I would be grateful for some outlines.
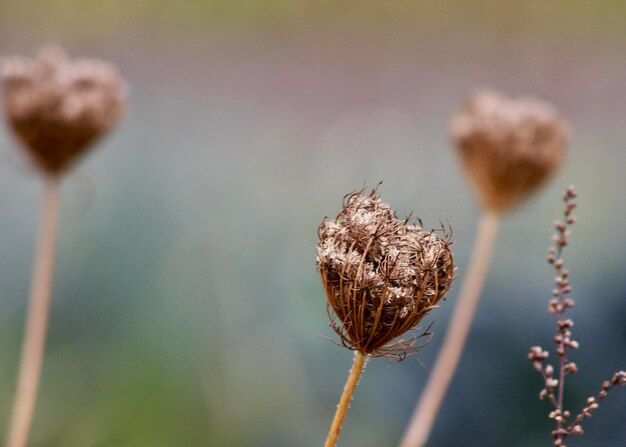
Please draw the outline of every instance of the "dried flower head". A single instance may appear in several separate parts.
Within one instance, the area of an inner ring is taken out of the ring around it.
[[[39,169],[48,174],[57,175],[64,171],[99,137],[116,123],[123,111],[126,89],[126,84],[113,65],[94,59],[80,59],[70,60],[60,49],[50,48],[43,51],[35,58],[12,57],[2,61],[0,77],[4,85],[4,105],[10,125]]]
[[[532,98],[511,99],[494,92],[481,92],[471,96],[452,119],[451,132],[461,157],[462,162],[474,186],[477,196],[486,209],[497,212],[503,212],[514,208],[542,185],[547,179],[563,162],[569,138],[569,127],[552,106],[544,102]]]
[[[319,227],[319,241],[317,249],[317,264],[327,296],[331,325],[340,337],[344,346],[371,356],[396,356],[403,358],[414,346],[415,337],[409,341],[396,339],[416,326],[447,292],[454,276],[454,264],[449,242],[432,231],[424,231],[420,226],[409,223],[409,219],[399,220],[390,206],[382,202],[375,189],[367,196],[362,191],[349,194],[344,199],[342,211],[332,220],[324,220]]]

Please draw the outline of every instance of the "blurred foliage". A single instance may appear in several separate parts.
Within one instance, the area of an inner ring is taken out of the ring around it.
[[[471,2],[393,0],[386,2],[374,0],[349,0],[339,3],[329,0],[310,1],[306,0],[183,0],[175,2],[160,0],[85,2],[77,0],[3,0],[1,21],[8,25],[30,24],[49,30],[65,30],[71,25],[71,35],[96,36],[138,26],[147,26],[159,30],[203,30],[208,33],[231,32],[238,34],[255,34],[261,32],[298,34],[302,32],[315,33],[331,29],[340,29],[346,32],[381,29],[413,34],[439,29],[447,33],[455,33],[462,29],[481,28],[486,25],[497,27],[507,33],[578,33],[590,30],[622,32],[626,3],[621,0],[602,0],[591,2],[580,0],[561,0],[546,2],[536,0],[503,2],[496,0],[483,0]]]

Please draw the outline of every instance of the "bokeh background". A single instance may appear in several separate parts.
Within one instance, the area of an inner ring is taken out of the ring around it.
[[[0,0],[0,55],[33,54],[42,44],[62,44],[74,55],[94,55],[116,62],[132,86],[128,115],[116,131],[92,152],[64,182],[62,216],[52,313],[43,378],[31,445],[35,447],[144,447],[200,446],[301,447],[322,445],[351,361],[351,353],[329,342],[325,299],[315,267],[316,228],[323,217],[336,214],[344,193],[383,180],[382,196],[402,214],[413,210],[427,225],[452,224],[460,276],[447,302],[431,316],[436,337],[419,355],[397,364],[380,358],[369,363],[339,441],[342,446],[397,446],[436,355],[469,257],[479,212],[446,136],[449,116],[468,92],[487,85],[511,94],[531,94],[554,102],[572,124],[574,136],[567,165],[536,198],[505,220],[479,314],[461,364],[428,446],[550,446],[549,406],[536,398],[542,383],[525,357],[531,344],[550,346],[554,323],[546,311],[554,274],[544,260],[554,221],[562,212],[561,193],[572,182],[580,192],[578,220],[566,255],[578,304],[572,314],[581,349],[573,355],[581,370],[568,384],[567,403],[574,410],[615,370],[626,368],[626,205],[626,1],[502,1],[252,0],[158,1]],[[5,126],[0,131],[0,433],[5,432],[12,400],[42,191],[41,183],[23,159]],[[626,446],[626,390],[616,390],[586,425],[586,436],[567,445],[613,447]]]

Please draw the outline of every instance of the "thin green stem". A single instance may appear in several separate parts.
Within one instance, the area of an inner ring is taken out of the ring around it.
[[[500,214],[485,212],[480,222],[470,263],[444,340],[434,367],[429,377],[423,393],[399,447],[421,447],[425,445],[452,378],[457,367],[478,305],[485,280],[491,260],[500,222]]]
[[[46,178],[45,193],[43,204],[39,234],[31,286],[31,296],[26,324],[16,393],[7,440],[6,447],[26,447],[35,409],[45,346],[54,264],[54,258],[58,220],[59,198],[59,180],[55,177]]]

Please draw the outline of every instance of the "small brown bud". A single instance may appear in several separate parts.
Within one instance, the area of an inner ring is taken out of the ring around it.
[[[546,380],[546,387],[549,388],[554,388],[559,385],[557,384],[559,383],[558,379],[551,378]]]
[[[318,231],[317,264],[327,296],[329,309],[338,317],[339,322],[331,321],[331,325],[347,347],[374,356],[406,354],[409,343],[394,340],[418,324],[422,319],[445,295],[452,282],[455,268],[449,242],[431,231],[425,231],[420,227],[399,219],[389,205],[382,202],[375,190],[368,195],[358,192],[347,195],[341,212],[331,221],[323,220]]]
[[[123,111],[126,91],[126,84],[113,65],[94,59],[79,59],[71,60],[59,49],[45,49],[36,59],[13,57],[2,61],[0,78],[4,86],[4,106],[10,125],[37,167],[47,174],[57,175],[67,170],[86,149],[117,122]]]
[[[563,330],[574,326],[574,324],[573,320],[569,319],[565,319],[567,320],[561,320],[557,322],[558,328],[559,330]]]
[[[564,370],[566,374],[575,374],[578,370],[577,366],[574,362],[570,362],[565,365]]]
[[[553,314],[557,313],[558,309],[558,300],[556,299],[552,299],[549,301],[548,308],[548,312],[552,314]]]
[[[529,360],[533,361],[537,361],[539,362],[544,360],[548,357],[549,353],[547,351],[543,351],[541,347],[539,346],[532,346],[528,355]],[[539,364],[539,371],[543,370],[542,369],[541,364]]]
[[[485,208],[498,212],[504,212],[514,208],[541,186],[554,171],[561,165],[564,158],[569,137],[568,126],[552,106],[539,100],[527,98],[519,99],[511,99],[494,92],[480,92],[469,98],[452,120],[451,129],[452,136],[458,148],[463,165],[473,184],[477,195]]]
[[[562,428],[552,431],[552,432],[553,437],[563,437],[568,435],[568,431],[564,428]]]
[[[569,341],[566,343],[568,347],[572,348],[573,349],[578,349],[579,347],[579,343],[577,341],[573,340],[571,341]]]

